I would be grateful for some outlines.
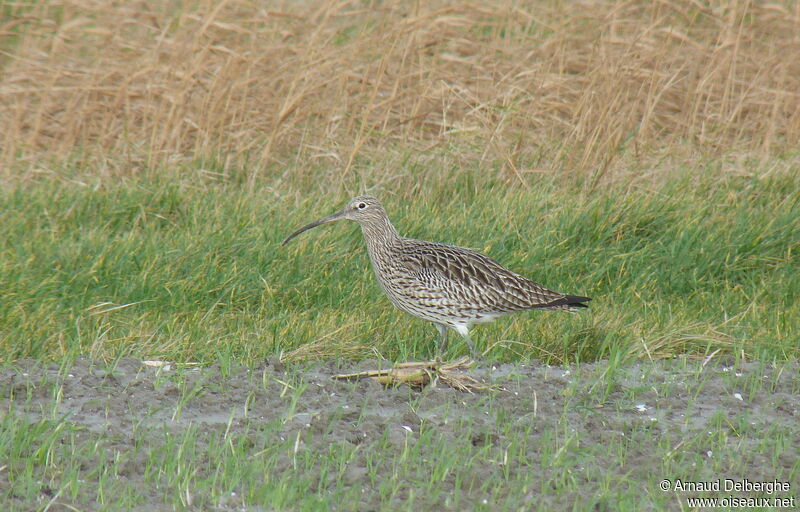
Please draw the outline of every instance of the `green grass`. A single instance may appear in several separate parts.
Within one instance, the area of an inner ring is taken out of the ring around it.
[[[347,195],[326,195],[313,188],[298,201],[291,191],[264,186],[252,191],[234,180],[219,183],[188,172],[105,180],[96,186],[55,178],[6,186],[0,194],[0,359],[11,360],[26,356],[49,359],[81,353],[108,359],[128,354],[140,357],[211,362],[225,355],[250,363],[283,351],[297,357],[373,357],[375,351],[390,359],[432,356],[437,333],[431,325],[393,309],[375,282],[358,226],[347,222],[316,228],[282,248],[279,241],[300,225],[340,209]],[[428,188],[424,193],[378,193],[402,235],[472,247],[548,287],[593,297],[590,310],[573,315],[545,312],[523,313],[475,328],[472,339],[494,359],[513,360],[535,357],[552,362],[712,353],[768,359],[797,358],[800,317],[800,184],[791,176],[722,179],[717,173],[678,175],[649,190],[615,188],[587,194],[581,184],[540,180],[527,191],[499,183],[476,170],[452,174],[452,181]],[[451,356],[465,351],[464,343],[451,343]]]

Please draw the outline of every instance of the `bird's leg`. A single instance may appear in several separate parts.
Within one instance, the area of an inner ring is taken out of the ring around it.
[[[437,356],[442,354],[446,351],[447,345],[447,325],[435,323],[440,333],[440,342],[437,348],[437,352],[438,352]]]
[[[470,338],[468,333],[465,333],[463,336],[469,348],[471,357],[474,359],[479,359],[481,355],[477,353],[475,349],[474,344]]]

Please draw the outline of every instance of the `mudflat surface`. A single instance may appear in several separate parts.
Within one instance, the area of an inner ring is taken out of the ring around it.
[[[274,359],[254,368],[149,366],[127,357],[111,365],[79,359],[66,366],[23,360],[0,369],[0,405],[5,413],[31,424],[47,419],[73,426],[79,441],[106,440],[109,457],[117,457],[116,474],[138,493],[140,510],[173,510],[170,487],[155,485],[152,456],[143,446],[143,432],[156,446],[160,438],[193,429],[201,441],[242,432],[254,437],[253,456],[270,443],[293,443],[297,449],[323,453],[333,447],[356,447],[330,483],[318,482],[320,493],[358,489],[359,501],[339,504],[342,510],[380,510],[401,506],[418,483],[410,482],[392,494],[380,490],[381,468],[371,467],[373,449],[390,458],[417,443],[453,447],[454,453],[486,455],[470,460],[462,473],[442,477],[442,493],[416,502],[449,510],[484,506],[490,509],[561,508],[580,503],[597,510],[614,510],[619,503],[649,504],[657,508],[679,509],[689,493],[659,491],[658,482],[665,478],[729,478],[756,481],[788,481],[791,489],[780,497],[800,496],[798,444],[800,440],[800,367],[797,363],[721,365],[682,360],[640,363],[613,368],[606,362],[557,368],[540,364],[480,364],[468,373],[492,388],[472,395],[437,384],[418,391],[403,385],[388,388],[370,380],[351,382],[333,380],[332,375],[379,368],[382,363],[285,365]],[[90,490],[56,497],[46,487],[35,503],[13,488],[16,479],[13,460],[0,473],[7,508],[63,503],[86,511],[100,508]],[[242,482],[238,494],[227,489],[193,500],[212,510],[273,510],[268,504],[249,502]],[[486,490],[480,484],[495,477],[509,489]],[[298,471],[288,457],[274,471]],[[59,480],[50,473],[51,487]]]

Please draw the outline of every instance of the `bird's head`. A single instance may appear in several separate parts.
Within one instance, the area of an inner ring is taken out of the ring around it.
[[[362,226],[377,222],[386,218],[386,214],[379,200],[373,196],[365,195],[353,197],[342,210],[334,214],[311,223],[299,229],[286,238],[282,243],[283,246],[300,234],[310,229],[320,225],[344,219],[356,221]]]

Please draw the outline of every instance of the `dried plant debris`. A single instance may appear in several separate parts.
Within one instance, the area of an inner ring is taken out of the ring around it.
[[[415,389],[420,389],[430,384],[435,385],[440,382],[460,391],[467,392],[482,391],[490,388],[465,372],[475,363],[467,357],[463,357],[454,361],[448,362],[431,361],[398,363],[393,368],[346,374],[335,375],[333,379],[344,380],[357,380],[368,378],[375,380],[386,386],[394,386],[405,384]]]

